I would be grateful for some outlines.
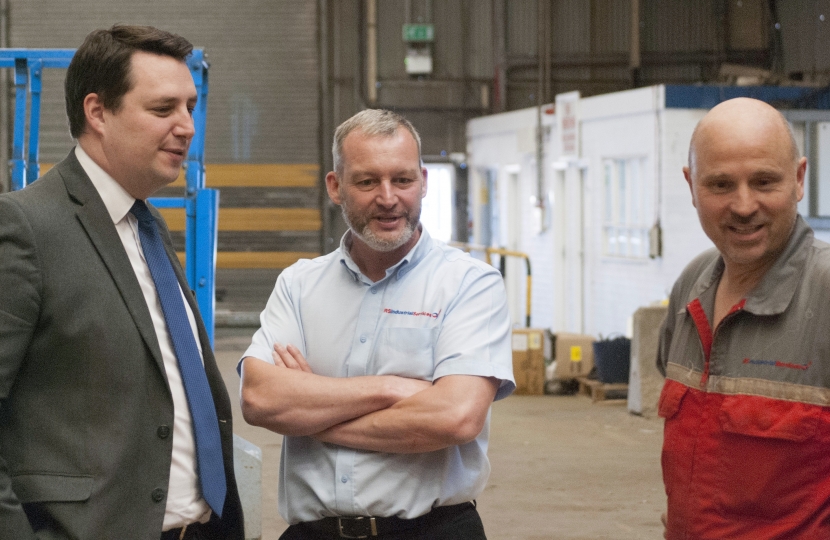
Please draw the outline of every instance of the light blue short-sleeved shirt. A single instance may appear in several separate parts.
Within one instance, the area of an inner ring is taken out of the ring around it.
[[[315,374],[332,377],[349,377],[371,375],[396,375],[432,381],[447,375],[473,375],[500,379],[496,400],[508,396],[515,388],[512,371],[511,330],[502,277],[494,268],[431,238],[423,228],[417,245],[377,283],[363,275],[349,255],[350,232],[345,234],[337,251],[312,260],[301,260],[281,273],[261,318],[261,325],[244,355],[272,362],[273,343],[292,344],[300,349]],[[483,490],[491,470],[486,452],[489,435],[489,415],[484,428],[476,439],[464,445],[421,454],[393,454],[358,450],[322,443],[310,437],[284,437],[281,460],[279,507],[282,517],[291,524],[339,515],[418,517],[436,507],[471,501]]]

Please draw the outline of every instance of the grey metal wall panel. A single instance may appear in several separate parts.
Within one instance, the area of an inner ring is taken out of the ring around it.
[[[691,84],[701,80],[701,66],[692,64],[681,64],[679,65],[651,65],[643,68],[643,77],[649,81],[658,81],[668,84]]]
[[[466,147],[466,121],[470,118],[459,111],[449,111],[441,115],[428,111],[413,111],[403,112],[416,128],[422,140],[422,154],[427,155],[437,155],[446,154]]]
[[[405,108],[448,109],[460,109],[464,107],[466,89],[463,83],[457,81],[435,80],[393,81],[383,83],[378,93],[380,103]]]
[[[553,86],[552,91],[554,95],[560,93],[581,89],[583,84],[590,81],[592,76],[591,68],[583,67],[565,67],[552,70]]]
[[[718,29],[722,27],[724,13],[719,11],[720,2],[714,0],[691,2],[684,0],[642,0],[641,9],[643,19],[645,23],[642,34],[642,51],[686,51],[717,50],[719,46],[718,37]]]
[[[467,62],[466,70],[469,77],[491,79],[493,75],[493,57],[492,4],[491,0],[464,0],[466,19],[462,24],[466,24],[466,40],[464,44],[466,48]]]
[[[525,80],[521,81],[511,80],[508,84],[508,100],[507,105],[509,110],[513,110],[537,106],[537,101],[535,96],[538,86],[538,82],[531,80]]]
[[[459,79],[465,76],[464,68],[465,46],[463,39],[466,22],[462,18],[462,0],[452,2],[440,1],[432,2],[432,23],[434,24],[435,38],[432,51],[433,55],[433,72],[435,77],[442,78]]]
[[[627,87],[630,83],[630,70],[627,64],[619,66],[602,66],[591,68],[590,82],[604,87],[612,87],[618,90]]]
[[[763,49],[769,46],[770,32],[769,7],[769,0],[742,0],[728,3],[727,16],[728,20],[727,41],[730,49]]]
[[[329,31],[332,54],[331,76],[333,85],[332,94],[332,104],[333,124],[334,128],[358,110],[363,99],[361,91],[364,77],[362,58],[362,47],[360,25],[362,4],[362,0],[338,0],[330,3],[331,14]],[[325,144],[328,145],[333,133],[323,134]]]
[[[107,0],[10,0],[10,42],[13,47],[77,47],[90,30],[120,22],[152,25],[181,34],[206,51],[211,64],[206,155],[207,162],[317,162],[318,149],[318,67],[316,3],[284,0],[237,0],[231,3],[208,0],[131,2]],[[48,110],[44,109],[44,160],[59,159],[68,145],[61,97],[49,96]]]
[[[267,301],[281,270],[277,269],[220,269],[216,272],[216,283],[217,311],[228,310],[230,305],[234,311],[261,312],[265,307]]]
[[[801,72],[808,74],[830,70],[830,0],[778,0],[777,5],[784,58],[785,72]]]
[[[43,75],[41,134],[39,150],[41,163],[57,163],[65,157],[74,144],[69,132],[68,121],[66,117],[63,87],[66,69],[45,69]]]
[[[377,2],[377,39],[378,77],[382,79],[400,79],[408,77],[405,70],[404,60],[406,52],[406,48],[402,38],[402,25],[407,22],[406,3],[402,0],[382,0]]]
[[[535,55],[537,50],[537,43],[538,13],[537,0],[508,0],[506,4],[507,29],[506,36],[508,55]]]
[[[306,252],[311,253],[318,252],[320,247],[320,233],[316,231],[290,232],[279,231],[249,232],[219,231],[217,242],[217,248],[219,252],[238,252],[240,245],[244,245],[247,251],[282,252]],[[171,239],[175,249],[180,252],[185,251],[185,232],[171,231]]]
[[[631,0],[593,0],[591,18],[592,22],[591,29],[592,51],[596,53],[628,53],[630,49],[630,32]]]
[[[551,36],[553,57],[576,53],[589,53],[591,46],[591,2],[584,0],[553,0],[551,4],[552,28]]]

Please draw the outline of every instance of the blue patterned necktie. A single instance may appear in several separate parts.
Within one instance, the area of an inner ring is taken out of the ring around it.
[[[204,498],[214,512],[221,518],[227,487],[216,411],[203,365],[187,315],[178,281],[159,234],[155,219],[143,201],[137,199],[130,211],[137,219],[141,245],[156,288],[164,316],[178,362],[193,423],[199,477]]]

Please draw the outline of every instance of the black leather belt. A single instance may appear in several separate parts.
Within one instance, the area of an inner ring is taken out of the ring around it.
[[[446,522],[465,512],[475,508],[474,502],[466,502],[457,505],[438,507],[426,514],[412,519],[406,519],[395,517],[354,516],[330,517],[311,522],[306,522],[305,525],[336,538],[359,539],[381,537],[387,534],[397,533],[418,528],[427,527]]]
[[[160,540],[191,540],[203,538],[207,538],[202,533],[206,530],[207,524],[203,524],[198,522],[196,523],[190,524],[184,527],[177,528],[162,532],[161,535]]]

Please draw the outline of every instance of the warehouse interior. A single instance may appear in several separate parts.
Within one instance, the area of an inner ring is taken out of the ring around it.
[[[91,29],[122,21],[152,24],[183,34],[205,52],[210,65],[210,90],[205,145],[207,185],[221,187],[220,207],[229,218],[220,224],[217,277],[217,312],[258,313],[279,271],[296,259],[333,250],[344,230],[338,208],[330,204],[319,185],[331,166],[330,138],[336,125],[364,107],[385,107],[404,113],[421,132],[426,162],[464,163],[466,148],[466,124],[471,118],[553,103],[557,94],[578,90],[583,97],[657,84],[795,84],[823,88],[828,65],[826,6],[822,1],[715,0],[697,3],[650,0],[484,0],[420,0],[284,2],[247,0],[233,5],[210,1],[129,3],[86,0],[70,5],[55,0],[0,2],[0,44],[13,48],[74,48]],[[40,161],[47,164],[61,160],[72,146],[63,113],[61,69],[44,72]],[[455,192],[454,240],[469,240],[464,169],[459,169]],[[12,116],[10,70],[2,70],[4,92],[0,148],[9,159]],[[405,25],[432,25],[431,42],[406,42],[401,30]],[[428,55],[429,73],[407,73],[407,56]],[[2,170],[0,185],[9,187],[8,171]]]
[[[490,454],[493,473],[478,506],[491,539],[660,539],[665,498],[660,472],[662,422],[654,413],[662,379],[654,367],[656,336],[670,285],[687,262],[708,246],[685,189],[659,186],[683,183],[682,162],[695,121],[717,101],[691,106],[664,105],[679,88],[714,87],[723,95],[755,95],[753,88],[776,87],[801,92],[774,98],[786,107],[810,166],[809,195],[798,209],[822,238],[830,236],[830,5],[828,0],[321,0],[160,1],[84,0],[0,0],[0,47],[10,49],[72,49],[92,30],[117,23],[148,24],[186,36],[206,57],[209,79],[204,138],[204,182],[219,193],[213,315],[216,356],[233,401],[240,387],[236,369],[280,272],[298,260],[336,250],[346,229],[339,208],[326,197],[325,174],[332,169],[331,140],[336,126],[364,108],[389,108],[406,116],[420,132],[435,199],[430,218],[446,241],[460,244],[505,273],[514,324],[514,366],[522,394],[493,405]],[[637,167],[642,154],[656,214],[641,223],[642,250],[589,253],[589,244],[603,245],[602,201],[555,189],[577,175],[604,174],[603,166]],[[73,146],[63,109],[63,68],[44,69],[37,160],[42,172],[63,159]],[[258,539],[277,539],[286,526],[275,509],[281,436],[246,425],[235,402],[235,432],[263,450]],[[604,155],[599,119],[618,119],[634,113],[677,120],[672,134],[634,129],[629,139],[663,149],[659,163],[646,151],[620,149]],[[624,382],[601,384],[584,380],[593,366],[591,340],[624,335],[631,340],[630,367]],[[0,69],[0,162],[15,158],[15,82],[13,69]],[[583,164],[573,169],[556,145],[567,100],[581,103]],[[185,252],[186,224],[183,208],[163,209],[178,251]],[[576,230],[555,204],[553,195],[582,208]],[[500,158],[480,141],[492,136],[495,148],[507,133],[513,157]],[[575,276],[558,267],[555,252],[580,259]],[[159,196],[181,197],[186,185],[185,174]],[[13,187],[11,168],[0,168],[0,193]],[[672,238],[666,215],[688,236]],[[515,229],[508,221],[512,207],[523,209]],[[511,202],[510,182],[515,182],[522,201]],[[525,253],[526,261],[499,253],[499,249]],[[608,307],[619,290],[622,308]],[[585,156],[598,146],[596,164]],[[570,296],[573,290],[586,290],[580,299]],[[548,240],[546,230],[564,236]]]

